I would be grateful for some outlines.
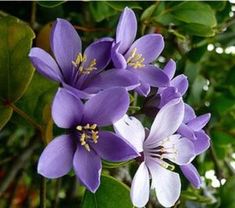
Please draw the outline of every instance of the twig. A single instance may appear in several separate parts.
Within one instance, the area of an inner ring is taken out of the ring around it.
[[[32,1],[31,14],[30,22],[30,26],[34,29],[36,20],[36,10],[37,2],[36,1]]]
[[[40,208],[46,208],[46,177],[45,179],[42,175],[41,177],[40,186]]]
[[[52,207],[57,208],[58,208],[59,202],[59,193],[61,185],[61,179],[59,179],[61,178],[57,179],[55,186],[55,195],[54,206]]]
[[[73,25],[75,29],[80,30],[84,32],[111,32],[112,30],[113,29],[107,28],[98,28],[86,27],[75,25]]]
[[[15,178],[19,171],[25,166],[27,161],[31,156],[34,152],[34,151],[39,145],[38,140],[36,140],[33,138],[32,138],[29,144],[22,152],[19,156],[11,166],[9,170],[7,171],[8,173],[5,178],[1,181],[0,188],[0,197],[4,191],[8,188],[10,184]]]
[[[13,104],[11,103],[10,103],[6,104],[6,105],[12,108],[14,112],[15,112],[25,119],[25,120],[41,132],[42,132],[42,127],[32,118],[26,113]]]

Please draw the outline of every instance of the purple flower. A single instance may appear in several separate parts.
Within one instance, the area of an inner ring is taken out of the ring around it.
[[[79,36],[74,28],[68,21],[61,19],[57,19],[52,29],[50,42],[52,51],[54,55],[55,61],[50,54],[39,48],[32,48],[29,55],[32,63],[38,72],[50,79],[62,83],[63,87],[68,89],[81,98],[88,98],[91,94],[95,94],[100,90],[116,86],[126,87],[132,89],[138,85],[138,80],[134,78],[130,78],[130,73],[125,75],[116,70],[111,70],[103,72],[102,71],[107,65],[110,60],[111,47],[113,42],[112,38],[104,38],[96,41],[86,48],[83,54],[81,48],[81,41]]]
[[[170,59],[163,69],[163,71],[168,77],[170,81],[168,85],[164,87],[159,87],[157,95],[158,94],[159,94],[161,99],[160,98],[159,108],[160,108],[170,101],[170,100],[181,97],[185,94],[188,88],[188,82],[187,77],[183,74],[181,74],[173,78],[175,74],[176,68],[176,63],[171,59]]]
[[[159,55],[162,51],[164,47],[164,43],[163,38],[160,34],[149,34],[142,37],[133,42],[136,36],[137,28],[137,21],[134,12],[130,9],[126,7],[122,13],[119,20],[116,32],[116,39],[114,44],[112,48],[111,58],[115,67],[119,69],[126,69],[126,71],[132,72],[133,76],[137,76],[142,86],[137,87],[136,91],[141,95],[147,96],[150,91],[150,86],[157,87],[166,86],[169,81],[168,77],[160,70],[151,64]]]
[[[187,138],[194,144],[195,154],[198,155],[202,153],[208,149],[210,145],[210,139],[208,135],[202,129],[208,122],[210,118],[210,113],[205,114],[197,117],[194,111],[189,105],[185,104],[185,110],[184,119],[177,132],[182,135],[182,136]],[[201,181],[200,176],[198,172],[195,167],[191,164],[189,164],[180,167],[183,173],[187,179],[191,182],[194,187],[199,188],[200,188],[201,184]]]
[[[181,184],[179,175],[172,171],[174,167],[173,163],[180,165],[185,165],[190,163],[195,156],[193,143],[189,139],[182,137],[178,134],[174,134],[183,120],[184,114],[184,104],[181,99],[175,99],[166,104],[158,113],[151,127],[150,131],[146,130],[138,120],[133,117],[125,116],[114,124],[115,131],[133,145],[142,155],[142,162],[137,171],[133,179],[131,187],[131,198],[134,206],[141,207],[145,206],[149,199],[149,195],[150,179],[152,180],[151,188],[155,189],[158,200],[164,207],[170,207],[174,205],[180,194]]]
[[[129,99],[128,94],[124,88],[114,88],[105,90],[92,97],[84,104],[70,92],[63,88],[59,88],[52,105],[52,116],[58,127],[69,129],[67,134],[59,136],[52,140],[44,150],[40,157],[38,165],[38,173],[48,178],[57,178],[65,175],[73,168],[80,182],[87,187],[90,191],[95,192],[99,186],[100,182],[101,167],[101,159],[112,161],[122,161],[131,159],[137,156],[138,154],[134,149],[117,135],[109,131],[102,130],[101,127],[109,125],[121,118],[127,111],[129,104]]]

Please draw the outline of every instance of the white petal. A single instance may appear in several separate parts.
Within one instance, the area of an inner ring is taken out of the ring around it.
[[[177,98],[172,100],[162,107],[155,118],[150,130],[150,133],[146,141],[146,145],[151,145],[170,136],[174,133],[176,132],[183,120],[184,116],[184,104],[181,98]]]
[[[168,137],[167,141],[164,145],[164,148],[168,148],[173,147],[172,152],[170,149],[169,151],[173,153],[174,152],[176,153],[174,154],[165,154],[164,157],[179,165],[183,165],[188,164],[195,158],[196,154],[195,155],[194,145],[189,139],[179,136],[181,135],[176,134],[169,137]]]
[[[152,188],[154,188],[156,192],[157,200],[158,198],[159,203],[165,207],[169,207],[173,206],[176,202],[180,195],[181,185],[180,178],[178,174],[174,172],[168,170],[162,167],[158,164],[155,162],[151,160],[148,164],[149,169],[152,177]]]
[[[139,207],[144,207],[147,203],[149,199],[149,182],[150,184],[149,177],[149,173],[147,168],[144,162],[139,166],[139,167],[133,179],[131,187],[131,199],[134,206]]]
[[[143,150],[143,144],[145,137],[145,130],[140,121],[134,117],[129,117],[128,115],[124,115],[122,118],[113,125],[116,133],[122,137],[135,147],[137,151],[142,152]]]

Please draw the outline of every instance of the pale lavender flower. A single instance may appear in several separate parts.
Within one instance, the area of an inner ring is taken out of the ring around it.
[[[176,69],[176,63],[171,59],[170,59],[163,69],[163,71],[168,77],[170,81],[169,82],[167,86],[163,87],[159,87],[157,95],[158,93],[160,96],[160,102],[158,107],[160,108],[170,101],[170,100],[181,97],[185,94],[188,88],[188,82],[187,77],[183,74],[177,75],[179,76],[174,77]]]
[[[185,110],[184,119],[182,123],[177,131],[182,136],[187,138],[194,144],[195,154],[198,155],[204,152],[209,148],[210,144],[210,139],[203,129],[203,127],[207,124],[211,117],[210,113],[205,114],[197,117],[193,109],[189,105],[185,104]],[[194,164],[190,164],[186,165],[180,166],[181,169],[186,178],[191,182],[194,187],[199,188],[200,188],[202,182],[199,174],[197,170],[193,165]]]
[[[169,80],[167,76],[159,69],[150,63],[156,60],[156,59],[162,51],[164,47],[164,43],[163,38],[160,34],[148,34],[143,36],[135,41],[136,34],[137,30],[137,21],[134,12],[130,9],[126,7],[122,13],[119,20],[116,32],[116,37],[115,42],[113,46],[111,55],[114,66],[118,69],[122,69],[127,72],[131,72],[138,77],[141,85],[135,89],[140,95],[147,96],[150,91],[150,86],[156,87],[165,86],[168,84]]]
[[[139,85],[137,78],[131,77],[131,73],[127,74],[124,74],[116,70],[103,71],[110,61],[112,42],[113,44],[113,39],[107,38],[100,39],[89,45],[82,54],[81,46],[82,47],[80,38],[73,26],[67,21],[63,19],[57,19],[53,26],[50,41],[51,49],[54,55],[55,59],[45,51],[36,47],[31,49],[29,56],[32,63],[39,73],[50,79],[61,83],[63,87],[68,89],[81,98],[87,98],[101,90],[116,86],[127,87],[127,89],[132,89]]]
[[[102,166],[101,163],[101,159],[117,162],[132,159],[139,155],[132,147],[117,135],[109,131],[102,130],[101,127],[110,125],[122,117],[127,111],[129,104],[129,98],[128,94],[124,88],[114,88],[105,90],[92,97],[84,104],[70,92],[63,88],[59,88],[52,105],[52,116],[57,126],[68,129],[67,134],[59,136],[52,140],[44,150],[40,157],[38,165],[38,173],[48,178],[57,178],[65,175],[73,168],[77,177],[81,183],[87,187],[91,192],[95,192],[99,186]]]
[[[137,207],[144,207],[149,200],[150,184],[150,178],[152,182],[151,188],[155,190],[159,203],[166,207],[172,207],[180,196],[181,184],[179,175],[175,172],[173,172],[174,166],[172,163],[179,165],[185,165],[190,163],[195,156],[194,151],[194,145],[189,139],[182,137],[178,134],[174,134],[183,120],[184,116],[184,104],[181,98],[177,99],[174,99],[165,105],[158,113],[151,127],[150,131],[146,130],[138,120],[133,117],[129,117],[126,115],[114,124],[115,131],[134,146],[142,154],[142,162],[137,171],[133,179],[131,187],[131,197],[133,204]]]

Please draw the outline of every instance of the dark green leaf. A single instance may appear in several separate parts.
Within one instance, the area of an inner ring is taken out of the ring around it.
[[[16,18],[9,16],[0,19],[0,64],[0,95],[3,100],[7,100],[9,102],[14,102],[18,100],[24,93],[28,86],[32,78],[34,70],[29,60],[28,55],[29,51],[31,47],[34,34],[30,27]]]
[[[130,198],[129,188],[124,184],[109,176],[102,175],[101,180],[101,184],[99,188],[95,194],[92,193],[86,190],[83,200],[82,204],[82,208],[133,208]]]
[[[60,5],[66,2],[67,1],[53,1],[46,0],[42,1],[37,1],[37,2],[40,6],[48,8],[52,8]]]
[[[9,120],[11,117],[13,110],[11,108],[1,105],[1,102],[0,105],[0,130],[2,129]]]
[[[105,3],[114,9],[118,11],[122,11],[125,7],[128,7],[134,9],[139,9],[141,10],[142,8],[138,2],[132,1],[133,2],[123,1],[124,2],[120,1],[105,1]]]

